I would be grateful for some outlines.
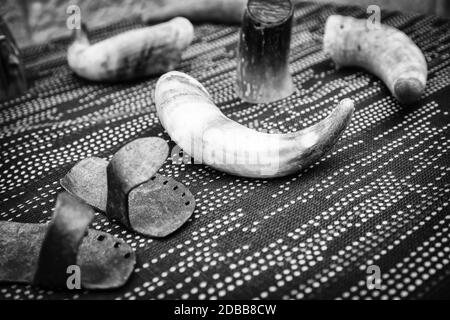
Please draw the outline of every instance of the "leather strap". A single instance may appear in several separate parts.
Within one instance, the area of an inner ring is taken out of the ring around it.
[[[162,165],[168,156],[169,149],[167,144],[163,139],[154,137],[137,139],[129,143],[116,152],[107,167],[107,177],[108,191],[106,213],[107,217],[118,220],[127,227],[133,229],[130,223],[128,205],[128,194],[134,188],[151,179]]]
[[[55,288],[56,287],[65,287],[68,275],[67,268],[71,265],[76,265],[78,249],[86,234],[90,223],[94,217],[94,213],[92,209],[69,194],[65,192],[58,195],[54,214],[52,220],[49,224],[40,252],[37,270],[35,274],[33,283],[38,285]]]

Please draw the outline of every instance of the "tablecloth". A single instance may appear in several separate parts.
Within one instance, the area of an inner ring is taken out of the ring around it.
[[[229,175],[200,164],[174,164],[169,158],[159,172],[185,184],[196,197],[197,204],[193,217],[178,231],[166,239],[151,239],[132,233],[97,212],[91,227],[108,232],[130,244],[137,253],[137,266],[128,283],[120,289],[103,292],[77,291],[58,292],[25,285],[0,285],[0,299],[302,299],[392,299],[445,297],[450,278],[449,207],[450,181],[449,131],[450,121],[450,22],[436,17],[382,11],[382,21],[406,32],[424,52],[429,66],[428,84],[422,100],[414,106],[402,106],[394,99],[381,81],[371,74],[356,68],[337,70],[322,50],[323,29],[327,16],[335,13],[363,18],[367,16],[364,8],[306,3],[296,6],[291,47],[290,66],[297,90],[294,95],[274,103],[253,105],[239,101],[234,92],[238,27],[208,24],[196,25],[194,42],[187,50],[178,69],[198,79],[209,91],[221,110],[232,119],[257,130],[289,132],[306,127],[325,117],[341,98],[355,99],[356,109],[351,124],[333,150],[313,166],[297,174],[273,180],[247,179]],[[117,84],[93,83],[77,77],[68,67],[65,56],[69,38],[23,49],[31,89],[24,96],[0,103],[0,220],[39,223],[49,222],[57,195],[62,189],[58,181],[75,163],[88,156],[111,157],[121,146],[139,137],[159,136],[174,144],[159,123],[152,97],[157,77]],[[142,25],[137,17],[91,31],[91,38],[96,41]],[[368,276],[379,270],[380,286],[368,287]]]

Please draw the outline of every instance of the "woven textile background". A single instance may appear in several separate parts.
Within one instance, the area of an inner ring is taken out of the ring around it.
[[[383,22],[406,31],[425,53],[429,67],[429,80],[423,100],[417,106],[401,107],[377,78],[359,69],[335,70],[332,62],[322,51],[323,26],[328,15],[335,13],[365,17],[364,9],[305,3],[297,7],[292,37],[291,68],[298,92],[287,99],[267,105],[249,105],[237,99],[233,90],[236,65],[235,52],[239,28],[208,24],[196,26],[196,40],[186,52],[178,69],[193,76],[206,86],[223,112],[242,124],[262,130],[276,129],[285,132],[301,129],[325,117],[341,98],[350,97],[356,101],[356,110],[351,125],[329,155],[299,174],[276,180],[260,180],[237,178],[198,164],[173,164],[170,158],[160,170],[164,175],[173,177],[190,188],[197,201],[197,207],[189,222],[169,238],[158,240],[141,237],[97,214],[91,227],[108,232],[127,241],[137,251],[137,267],[129,282],[122,289],[105,292],[54,292],[23,285],[0,285],[0,298],[16,299],[27,298],[211,299],[236,298],[407,298],[440,297],[446,293],[450,277],[450,216],[449,205],[450,183],[450,22],[432,17],[383,12]],[[62,39],[46,45],[26,48],[24,52],[29,76],[33,79],[28,95],[0,104],[0,220],[41,223],[49,221],[57,194],[62,191],[58,181],[77,161],[92,155],[108,158],[124,144],[140,137],[157,136],[170,140],[158,121],[152,96],[157,77],[121,84],[96,84],[77,78],[68,67],[65,58],[68,39]],[[137,20],[132,19],[92,32],[93,39],[98,40],[141,25]],[[381,289],[367,290],[366,271],[370,265],[379,265],[382,277]]]

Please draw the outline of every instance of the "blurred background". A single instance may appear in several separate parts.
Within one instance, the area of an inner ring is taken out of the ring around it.
[[[67,35],[69,32],[66,26],[67,15],[66,10],[69,5],[76,4],[80,7],[82,20],[86,22],[90,28],[107,24],[134,15],[139,15],[145,10],[156,10],[163,5],[167,5],[167,0],[45,0],[0,0],[0,14],[8,24],[20,46],[44,42],[56,37]],[[372,4],[378,5],[382,8],[420,13],[435,14],[445,17],[450,17],[450,0],[338,0],[334,1],[326,0],[316,0],[316,2],[329,2],[358,5],[366,7]],[[298,2],[302,0],[294,0]]]

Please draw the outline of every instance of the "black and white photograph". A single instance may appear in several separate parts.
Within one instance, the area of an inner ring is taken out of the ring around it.
[[[87,0],[0,0],[0,300],[148,300],[154,311],[170,319],[232,318],[239,315],[281,319],[300,311],[304,300],[450,300],[450,0]]]

